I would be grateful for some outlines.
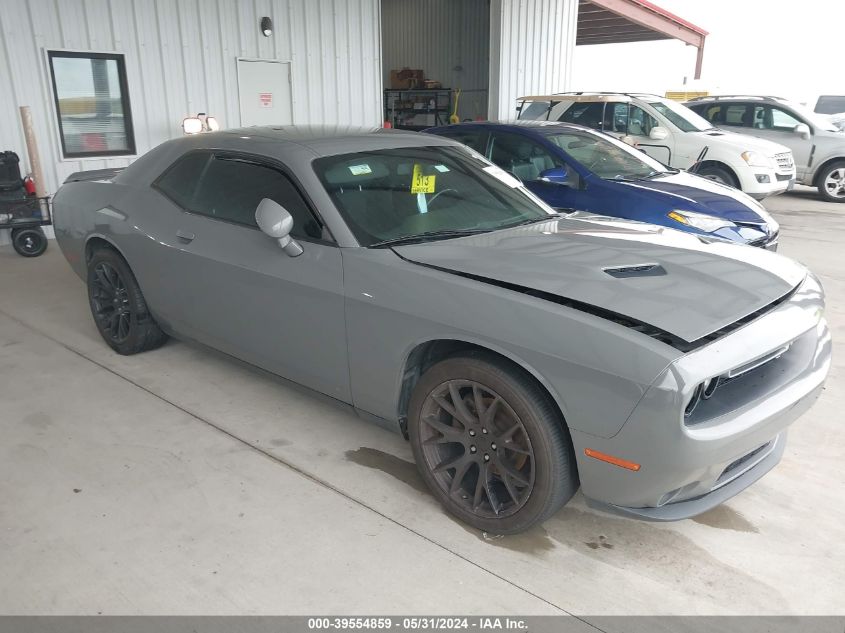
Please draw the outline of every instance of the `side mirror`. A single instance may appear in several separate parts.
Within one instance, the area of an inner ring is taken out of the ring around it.
[[[289,235],[294,223],[291,215],[286,209],[274,201],[264,197],[259,204],[255,213],[256,222],[261,231],[278,241],[280,247],[291,257],[296,257],[302,254],[303,250],[302,246]]]
[[[811,131],[808,125],[803,123],[799,123],[793,128],[794,133],[799,135],[805,140],[810,138]]]
[[[540,173],[539,178],[540,181],[550,183],[567,186],[569,185],[569,176],[566,167],[558,167],[554,168],[548,169]]]
[[[655,126],[650,130],[649,137],[653,140],[662,140],[667,138],[669,134],[667,129],[663,127],[659,126]]]

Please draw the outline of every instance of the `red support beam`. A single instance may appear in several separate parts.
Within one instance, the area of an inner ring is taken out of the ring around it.
[[[648,0],[580,0],[576,44],[583,45],[642,41],[662,39],[676,39],[697,48],[695,78],[700,79],[705,39],[709,32],[653,4]]]

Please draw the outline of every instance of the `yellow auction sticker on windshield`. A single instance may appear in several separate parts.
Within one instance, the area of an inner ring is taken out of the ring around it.
[[[427,176],[423,174],[422,166],[418,164],[415,164],[413,170],[411,188],[410,190],[412,194],[429,193],[434,193],[436,176],[434,175]]]

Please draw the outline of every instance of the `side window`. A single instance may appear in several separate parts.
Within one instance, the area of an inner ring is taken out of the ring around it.
[[[745,127],[751,127],[749,119],[747,115],[748,106],[745,104],[730,104],[725,107],[722,123],[725,125]]]
[[[634,136],[648,136],[652,128],[657,126],[657,121],[650,115],[638,106],[631,105],[629,110],[628,121],[628,134]]]
[[[262,198],[269,198],[283,206],[293,217],[294,225],[290,235],[297,237],[321,238],[321,228],[302,197],[288,177],[275,168],[240,158],[221,155],[215,155],[205,171],[196,191],[190,210],[213,218],[250,226],[256,226],[255,211]]]
[[[722,105],[712,105],[710,106],[693,108],[696,112],[712,123],[718,123],[722,121]]]
[[[627,103],[608,103],[605,112],[605,123],[604,130],[623,134],[627,132],[629,108]]]
[[[464,144],[481,154],[486,156],[486,148],[488,135],[486,131],[482,130],[448,130],[443,136]]]
[[[565,165],[562,161],[554,156],[546,149],[531,139],[513,134],[493,134],[493,144],[491,156],[491,160],[501,168],[514,174],[524,182],[538,180],[541,173],[547,170]]]
[[[573,123],[596,129],[601,129],[604,113],[604,108],[605,104],[602,102],[575,102],[559,117],[558,121]]]
[[[191,152],[181,158],[172,166],[156,181],[155,186],[181,207],[188,209],[192,208],[192,203],[197,184],[200,180],[206,166],[212,154],[205,152]]]
[[[796,118],[789,113],[779,108],[771,107],[771,125],[772,129],[783,131],[793,131],[796,125],[801,124],[801,121]]]

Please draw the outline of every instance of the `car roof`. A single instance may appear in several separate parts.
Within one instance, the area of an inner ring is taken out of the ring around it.
[[[450,125],[433,127],[427,130],[435,133],[442,130],[451,130],[474,127],[489,128],[500,128],[515,132],[543,136],[555,131],[569,130],[595,133],[595,130],[580,125],[564,122],[537,120],[507,120],[505,121],[484,121],[464,122]]]
[[[461,145],[455,141],[411,131],[368,126],[318,125],[289,125],[285,126],[257,126],[226,129],[219,132],[197,135],[208,141],[202,145],[213,145],[216,139],[246,139],[253,138],[285,144],[292,144],[306,147],[318,156],[328,156],[358,151],[432,145]]]

